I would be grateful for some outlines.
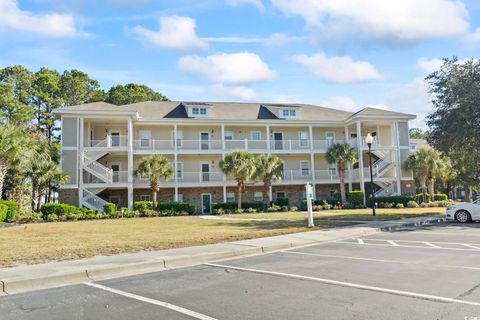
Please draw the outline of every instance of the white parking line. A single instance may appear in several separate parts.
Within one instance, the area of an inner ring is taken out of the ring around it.
[[[358,238],[358,240],[357,238],[358,244],[364,244],[364,241],[362,239]]]
[[[401,264],[414,265],[424,265],[436,267],[447,268],[454,268],[474,270],[480,270],[480,267],[459,266],[455,265],[448,265],[436,264],[417,262],[403,261],[395,260],[379,259],[359,257],[348,256],[334,255],[330,255],[313,253],[294,251],[289,250],[287,251],[283,251],[280,253],[288,253],[301,255],[314,256],[329,258],[345,259],[356,260],[376,262]]]
[[[159,306],[181,313],[192,317],[197,319],[206,320],[217,320],[216,318],[210,317],[200,313],[175,305],[165,302],[145,297],[127,292],[120,290],[114,289],[109,287],[94,283],[88,282],[84,282],[85,285],[93,287],[133,299],[148,303]]]
[[[440,241],[430,241],[428,242],[436,244],[440,246],[443,244],[461,245],[465,245],[465,243],[450,242]],[[421,240],[411,240],[395,239],[394,241],[410,243],[422,243],[425,241]],[[379,238],[367,238],[363,240],[382,241],[387,242],[392,240],[383,239]],[[480,245],[480,244],[475,243],[471,245]]]
[[[433,248],[442,248],[429,242],[421,242],[428,246],[432,247]]]
[[[480,247],[469,244],[462,244],[460,245],[466,246],[466,247],[480,250]]]
[[[398,246],[400,245],[395,242],[391,240],[387,240],[388,243],[394,246]]]
[[[385,293],[390,294],[409,297],[431,301],[451,303],[456,303],[476,306],[480,306],[480,302],[469,301],[426,294],[407,291],[384,288],[353,283],[328,279],[300,275],[294,274],[270,271],[258,269],[245,268],[225,265],[207,263],[203,265],[214,267],[247,272],[290,278],[295,279],[306,280],[340,286]]]
[[[393,245],[385,243],[386,244],[378,243],[365,243],[362,245],[369,246],[382,246],[387,247],[404,248],[408,248],[427,249],[432,249],[432,247],[428,246],[423,246],[405,245],[391,246]],[[478,249],[462,248],[448,248],[440,247],[436,249],[443,250],[464,251],[474,251],[478,252],[479,250]],[[343,244],[358,245],[358,243],[356,242],[342,241],[337,241],[334,243]]]

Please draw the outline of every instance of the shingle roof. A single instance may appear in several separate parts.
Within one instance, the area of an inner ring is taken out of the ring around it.
[[[58,109],[55,113],[61,114],[64,109],[69,112],[80,111],[84,112],[87,111],[95,112],[122,111],[137,112],[141,120],[158,120],[168,118],[188,118],[186,107],[194,105],[199,105],[209,107],[209,116],[207,119],[203,118],[197,118],[199,121],[211,119],[218,120],[250,120],[267,119],[274,120],[279,119],[275,114],[275,109],[282,107],[294,107],[300,110],[296,119],[302,121],[344,121],[352,117],[359,116],[382,116],[386,117],[391,116],[409,116],[414,117],[413,115],[372,108],[365,108],[356,113],[318,106],[306,104],[271,104],[249,103],[227,102],[189,102],[167,101],[148,101],[119,106],[103,102],[97,102]]]

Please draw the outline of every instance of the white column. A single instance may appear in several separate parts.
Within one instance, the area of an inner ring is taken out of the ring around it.
[[[175,202],[179,201],[178,196],[178,186],[176,185],[174,189],[174,200]]]
[[[227,195],[226,186],[224,183],[223,188],[223,201],[224,203],[227,202]]]
[[[312,172],[311,176],[313,180],[314,182],[316,178],[315,175],[315,161],[314,154],[312,151],[310,154],[310,169]]]
[[[313,192],[314,199],[317,199],[316,188],[316,184],[312,184]]]
[[[270,153],[271,146],[270,143],[270,126],[268,125],[266,125],[266,132],[267,148],[269,155]]]
[[[78,129],[78,148],[79,152],[78,157],[78,165],[77,163],[78,171],[78,180],[77,182],[79,187],[78,191],[79,205],[80,208],[82,206],[83,194],[83,169],[84,147],[84,118],[80,117],[78,121],[79,122]]]
[[[128,139],[127,143],[128,149],[128,164],[127,162],[128,168],[128,207],[129,209],[133,209],[133,125],[132,120],[130,117],[128,120],[128,129],[127,127]]]
[[[174,149],[176,152],[177,148],[177,124],[174,124],[173,138],[174,142],[173,141],[174,145]]]
[[[221,135],[222,147],[222,151],[225,151],[225,137],[224,139],[225,135],[224,124],[222,124],[221,127]]]
[[[395,155],[396,159],[395,163],[396,167],[396,172],[397,178],[396,180],[398,193],[401,194],[401,165],[400,148],[398,130],[398,122],[395,121],[394,123],[395,141],[394,139],[395,145]]]
[[[310,146],[310,150],[313,150],[314,149],[313,142],[313,130],[312,126],[309,126],[309,130]]]
[[[349,182],[349,192],[352,192],[352,178],[351,180],[352,174],[352,165],[353,164],[349,163],[347,165],[347,174]],[[349,130],[348,126],[345,126],[344,130],[345,138],[345,143],[349,144]]]
[[[273,201],[273,195],[272,186],[270,186],[269,189],[269,200],[270,202]]]
[[[360,185],[360,189],[365,195],[365,189],[364,172],[363,159],[362,144],[361,123],[360,121],[357,121],[356,125],[357,141],[358,152],[359,160],[359,165]],[[364,205],[366,204],[366,200],[364,197]]]
[[[178,201],[178,177],[177,173],[178,163],[178,157],[177,148],[178,150],[177,141],[177,124],[174,124],[173,138],[174,140],[174,182],[175,180],[174,195],[175,201]]]

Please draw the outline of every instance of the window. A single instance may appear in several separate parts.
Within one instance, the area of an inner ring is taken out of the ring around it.
[[[234,139],[234,135],[233,131],[225,131],[224,134],[224,139],[227,140],[232,140]]]
[[[283,109],[282,112],[282,116],[286,118],[288,118],[286,117],[292,118],[297,116],[297,110],[293,109]]]
[[[140,147],[148,147],[150,146],[151,136],[151,131],[149,130],[141,130],[139,131],[140,143]]]
[[[306,191],[305,190],[301,192],[303,193],[301,194],[302,198],[300,199],[306,199]]]
[[[327,146],[329,146],[333,145],[333,144],[335,140],[335,133],[333,132],[326,132],[326,136]]]
[[[193,107],[195,108],[191,108],[191,115],[194,116],[206,116],[208,113],[207,108],[203,107]]]
[[[286,197],[286,193],[283,191],[278,191],[276,192],[276,196],[277,200],[279,198],[284,198]]]
[[[183,177],[183,162],[177,162],[175,167],[175,163],[174,166],[175,168],[176,166],[176,174],[178,179],[182,179]]]
[[[260,190],[259,192],[254,192],[254,201],[263,201],[263,194]]]
[[[304,131],[300,132],[299,133],[299,137],[300,147],[304,147],[305,148],[309,146],[309,136],[308,132]]]
[[[180,194],[176,195],[178,196],[178,198],[177,202],[183,202],[183,194],[178,193]],[[173,194],[173,201],[175,201],[175,194]]]
[[[179,130],[177,130],[177,147],[182,147],[183,135],[183,131]],[[175,145],[174,131],[173,130],[171,135],[172,137],[172,146],[176,146]]]
[[[296,110],[289,110],[289,116],[291,117],[295,117],[296,115]]]
[[[206,115],[207,113],[207,109],[205,108],[200,108],[200,115]]]
[[[331,189],[330,192],[330,198],[333,198],[335,194],[336,192],[337,194],[337,190]]]
[[[227,192],[226,197],[226,201],[229,202],[234,202],[235,200],[235,193],[233,192]]]
[[[300,165],[301,175],[304,176],[309,176],[310,172],[309,171],[309,161],[307,160],[302,160],[301,162],[300,160]]]
[[[410,144],[410,150],[413,152],[417,151],[416,150],[416,145],[414,144]]]
[[[261,140],[261,133],[258,131],[252,131],[251,134],[251,140],[253,140],[257,141]]]
[[[195,115],[199,115],[199,108],[193,108],[192,110],[192,114]]]
[[[335,165],[331,166],[333,165],[329,166],[328,171],[330,177],[338,176],[337,175],[337,169]]]
[[[283,109],[283,116],[288,117],[289,115],[289,110],[285,109],[284,111]]]
[[[140,195],[140,201],[152,201],[151,195]]]

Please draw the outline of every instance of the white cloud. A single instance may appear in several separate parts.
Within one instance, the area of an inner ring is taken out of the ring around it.
[[[469,33],[464,36],[463,41],[466,45],[474,46],[480,44],[480,28],[476,28],[475,30]]]
[[[189,74],[205,76],[215,83],[230,84],[246,84],[271,80],[275,78],[276,74],[265,62],[263,62],[259,56],[253,53],[244,52],[234,53],[229,54],[225,53],[216,54],[205,57],[195,56],[183,56],[178,62],[178,66],[181,71]]]
[[[342,110],[354,112],[354,111],[358,111],[358,107],[356,103],[355,103],[353,99],[347,96],[334,96],[320,102],[320,105],[326,107]]]
[[[301,1],[291,0],[272,0],[272,4],[285,14],[289,16],[301,16],[309,27],[318,28],[335,37],[342,34],[351,34],[376,39],[381,39],[390,41],[409,42],[430,38],[441,38],[458,36],[467,32],[469,26],[467,9],[462,1],[440,0],[408,0],[396,1],[374,0],[305,0]]]
[[[226,0],[227,4],[234,7],[241,5],[251,5],[257,8],[260,12],[264,12],[265,11],[265,7],[262,1],[263,0]]]
[[[309,37],[299,36],[291,36],[281,33],[274,33],[267,37],[247,37],[237,36],[215,37],[206,37],[201,39],[208,42],[227,43],[234,43],[245,44],[252,43],[263,44],[267,46],[281,46],[296,42],[300,42],[305,41],[309,39]]]
[[[381,80],[382,78],[374,66],[367,62],[363,61],[353,61],[351,57],[347,56],[327,58],[323,52],[321,52],[310,56],[303,54],[292,56],[290,59],[305,66],[320,79],[330,82],[345,84],[346,83],[353,83],[360,82]]]
[[[228,86],[221,84],[215,84],[210,87],[211,92],[216,95],[219,96],[238,99],[246,101],[251,101],[256,100],[259,98],[256,92],[251,88],[243,85],[237,86]]]
[[[63,37],[72,37],[80,35],[82,34],[77,30],[74,17],[70,14],[62,14],[53,12],[41,14],[35,14],[28,11],[21,10],[18,5],[17,1],[13,0],[0,0],[0,30],[16,30],[34,33],[50,37],[62,38]]]
[[[417,60],[417,65],[424,73],[429,74],[440,69],[441,65],[443,64],[443,60],[442,59],[434,58],[430,59],[422,57]]]
[[[160,18],[160,29],[157,31],[152,31],[141,26],[137,26],[129,30],[132,33],[138,36],[143,40],[156,46],[164,48],[169,48],[183,50],[206,49],[208,48],[208,43],[198,37],[195,30],[196,24],[192,18],[180,16],[166,16]]]

